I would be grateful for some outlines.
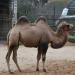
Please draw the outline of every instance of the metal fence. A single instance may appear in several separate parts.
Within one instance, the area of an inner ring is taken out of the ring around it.
[[[42,16],[46,16],[47,18],[49,25],[55,30],[56,30],[56,24],[55,23],[58,20],[61,14],[62,11],[65,6],[62,6],[62,5],[60,6],[61,8],[59,8],[59,6],[56,7],[55,5],[48,4],[45,6],[39,8],[39,7],[32,8],[33,10],[31,10],[31,15],[29,11],[24,9],[25,11],[24,11],[23,10],[21,11],[22,13],[24,13],[24,14],[19,14],[18,17],[20,16],[26,15],[29,19],[32,22],[34,22],[34,21],[37,17],[42,15]],[[5,8],[3,9],[3,8],[0,8],[0,41],[2,41],[2,40],[6,40],[6,37],[9,30],[10,30],[11,27],[13,26],[11,24],[12,22],[11,21],[12,21],[12,13],[10,12],[10,6],[11,6],[11,3],[9,4],[8,5],[5,3],[5,5],[7,5],[7,8]],[[75,21],[75,18],[72,19],[63,19],[64,20],[74,24],[75,25],[75,22],[74,22]],[[0,5],[3,5],[0,3]],[[20,11],[17,11],[20,12]],[[47,10],[49,10],[47,11]],[[23,12],[22,11],[23,11]],[[62,20],[61,21],[62,21]]]
[[[8,32],[11,27],[11,20],[10,13],[9,10],[10,12],[9,7],[10,5],[8,1],[4,2],[6,1],[0,1],[0,41],[5,40],[6,40],[6,36]]]

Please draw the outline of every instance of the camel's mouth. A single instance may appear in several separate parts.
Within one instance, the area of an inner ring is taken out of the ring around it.
[[[70,26],[69,25],[65,25],[63,28],[64,31],[70,31]]]
[[[64,34],[68,35],[70,31],[68,30],[66,30],[65,32],[64,30]]]
[[[63,28],[63,30],[64,34],[68,35],[71,29],[70,25],[65,25]]]

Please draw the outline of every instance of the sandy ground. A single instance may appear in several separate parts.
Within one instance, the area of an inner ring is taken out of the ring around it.
[[[52,49],[50,46],[48,49],[46,63],[46,67],[47,71],[46,73],[42,71],[42,61],[40,61],[40,71],[38,72],[34,71],[36,70],[36,61],[37,49],[35,48],[27,48],[23,46],[20,46],[18,50],[18,62],[22,70],[21,74],[20,71],[19,73],[12,59],[12,55],[10,60],[11,70],[15,72],[14,73],[13,75],[75,75],[75,44],[69,44],[72,46],[69,46],[67,45],[62,48],[58,49]],[[10,74],[9,74],[5,58],[7,51],[7,47],[3,45],[0,45],[0,75],[12,75]]]

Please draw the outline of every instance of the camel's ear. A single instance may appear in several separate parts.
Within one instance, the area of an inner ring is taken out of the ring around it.
[[[57,29],[61,29],[63,25],[62,21],[58,26]]]

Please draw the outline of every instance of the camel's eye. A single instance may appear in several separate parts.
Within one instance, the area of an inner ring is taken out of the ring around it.
[[[63,27],[64,31],[69,31],[70,30],[69,25],[67,25]]]

